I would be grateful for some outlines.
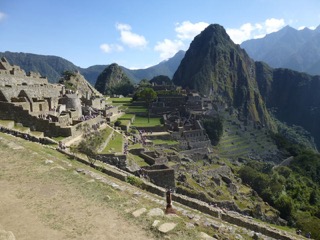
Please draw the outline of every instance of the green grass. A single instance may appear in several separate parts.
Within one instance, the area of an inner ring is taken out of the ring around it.
[[[154,139],[156,140],[152,140],[152,141],[155,145],[166,144],[170,145],[174,145],[178,144],[178,141],[172,140],[168,140]]]
[[[116,132],[114,132],[114,138],[110,140],[108,144],[105,149],[101,152],[102,154],[115,153],[122,153],[123,136],[120,134]]]
[[[117,119],[121,121],[121,125],[123,126],[127,126],[132,122],[129,120],[121,119]]]
[[[144,159],[136,155],[129,153],[128,156],[128,158],[132,160],[141,167],[145,166],[149,166],[144,160]]]
[[[130,103],[132,99],[133,98],[127,97],[123,97],[125,98],[110,98],[108,99],[109,103],[111,101],[113,103]]]
[[[120,105],[118,108],[119,110],[126,111],[128,107],[124,105]]]
[[[63,140],[64,139],[66,138],[64,137],[61,136],[57,137],[51,137],[52,139],[58,142]]]
[[[103,138],[105,139],[112,133],[113,129],[110,127],[106,127],[103,131]]]
[[[43,136],[43,132],[35,131],[31,131],[30,134],[34,136],[39,137]]]
[[[130,119],[136,115],[134,114],[125,114],[120,118],[123,119]]]
[[[141,105],[137,106],[133,106],[129,105],[130,106],[127,106],[126,112],[137,113],[147,113],[147,108],[144,106],[139,106]]]
[[[133,122],[132,126],[139,127],[147,127],[160,126],[162,125],[160,121],[161,118],[159,117],[154,118],[150,118],[150,122],[148,122],[148,117],[146,117],[136,116],[134,123]]]
[[[9,127],[12,123],[14,121],[8,120],[0,120],[0,125],[5,127]]]
[[[20,126],[15,125],[14,128],[15,129],[21,132],[25,132],[30,131],[30,128],[26,127]]]
[[[137,144],[129,145],[129,149],[133,149],[142,148],[143,147],[141,143],[135,143]]]
[[[127,119],[117,119],[121,121],[121,125],[128,125],[131,121]]]

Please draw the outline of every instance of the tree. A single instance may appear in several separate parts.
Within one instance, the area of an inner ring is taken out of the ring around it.
[[[202,122],[205,129],[211,141],[214,145],[218,144],[219,141],[223,133],[223,122],[221,118],[219,117],[212,117],[208,118],[204,118]]]
[[[75,158],[75,156],[77,149],[78,149],[76,145],[71,145],[69,149],[70,149],[70,153],[72,154],[73,158]]]
[[[320,201],[318,193],[316,190],[317,189],[313,189],[311,193],[310,192],[309,203],[312,205],[317,205]]]
[[[87,133],[84,138],[80,143],[78,146],[78,151],[84,153],[87,157],[91,165],[92,165],[95,163],[97,155],[98,149],[102,144],[104,142],[103,133],[101,132],[94,132],[92,133]]]
[[[64,80],[70,80],[70,78],[76,76],[76,74],[74,72],[67,70],[62,73],[62,78],[63,76]]]
[[[293,208],[293,202],[291,198],[289,196],[285,195],[281,195],[280,197],[275,200],[275,206],[280,212],[280,216],[285,219],[289,220],[292,216]]]
[[[96,146],[94,146],[94,142],[92,141],[87,141],[83,140],[83,142],[82,140],[78,146],[78,151],[81,152],[86,155],[89,161],[91,166],[94,165],[94,164],[96,160]]]
[[[150,108],[151,104],[157,97],[157,93],[151,88],[145,88],[139,93],[139,97],[143,100],[144,100],[147,106],[148,116],[148,124],[150,121]]]
[[[126,82],[124,83],[120,83],[112,87],[108,87],[110,88],[105,92],[108,93],[110,95],[112,95],[113,94],[126,96],[134,92],[134,87],[132,83],[130,82]]]
[[[143,87],[147,87],[151,85],[149,81],[147,79],[143,79],[139,82],[139,86]]]

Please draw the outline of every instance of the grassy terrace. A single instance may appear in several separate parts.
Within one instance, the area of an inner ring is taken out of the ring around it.
[[[129,120],[123,119],[121,118],[117,119],[121,121],[121,125],[123,125],[127,126],[131,121]]]
[[[137,143],[135,144],[129,145],[129,149],[133,149],[142,148],[143,147],[141,143]]]
[[[141,167],[148,166],[149,166],[144,160],[144,159],[136,155],[134,155],[130,153],[128,153],[128,156],[129,160],[133,161]]]
[[[119,117],[119,120],[125,119],[126,120],[130,120],[136,115],[134,114],[127,114],[123,115],[120,119]]]
[[[130,106],[125,106],[127,107],[126,111],[132,113],[147,113],[147,108],[145,106],[141,105],[134,106],[128,105]]]
[[[127,97],[123,97],[125,98],[110,98],[109,97],[108,102],[117,103],[130,103],[132,99],[133,98]]]
[[[136,116],[134,123],[133,122],[132,126],[139,127],[149,127],[158,126],[162,125],[160,121],[161,118],[160,117],[150,118],[150,122],[148,122],[148,118],[146,117]]]
[[[114,130],[110,127],[106,127],[103,131],[102,129],[103,137],[103,139],[107,139],[112,132]]]
[[[156,139],[151,141],[156,145],[165,144],[171,145],[175,145],[179,143],[178,141],[172,140],[166,140]]]
[[[0,120],[0,125],[5,127],[9,127],[13,122],[14,121],[8,120]]]
[[[122,135],[117,132],[114,132],[114,136],[113,137],[109,142],[105,149],[101,151],[101,154],[116,153],[122,153],[123,137]]]
[[[264,154],[268,151],[275,151],[276,147],[272,142],[268,134],[265,130],[256,130],[248,127],[246,130],[240,130],[230,121],[225,121],[224,124],[225,124],[224,128],[225,130],[218,146],[219,152],[222,156],[227,157],[233,157],[244,156],[253,151],[254,151],[260,154]]]

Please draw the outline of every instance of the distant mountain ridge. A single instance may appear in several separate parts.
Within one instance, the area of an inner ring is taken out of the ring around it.
[[[314,30],[307,28],[301,30],[297,30],[289,26],[287,26],[276,32],[266,35],[265,38],[248,40],[242,43],[241,47],[245,49],[248,54],[256,61],[263,61],[275,68],[287,68],[302,72],[305,72],[314,75],[320,75],[320,25]]]
[[[91,66],[87,68],[82,68],[75,65],[71,62],[63,58],[56,56],[48,56],[29,53],[17,53],[11,52],[5,51],[7,52],[0,52],[0,57],[6,57],[10,63],[10,64],[19,66],[27,72],[31,71],[38,72],[43,76],[45,76],[48,78],[49,82],[54,83],[58,82],[61,76],[64,71],[79,71],[85,78],[90,83],[94,86],[98,77],[104,70],[109,65],[97,65]],[[131,70],[124,67],[121,67],[126,74],[130,79],[132,81],[136,83],[143,79],[147,79],[149,80],[156,76],[161,75],[165,75],[171,78],[178,67],[182,58],[184,57],[185,51],[180,51],[173,56],[173,57],[154,66],[144,69]]]

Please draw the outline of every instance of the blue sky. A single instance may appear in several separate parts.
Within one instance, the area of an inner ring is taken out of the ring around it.
[[[194,36],[200,33],[208,24],[217,23],[223,25],[235,43],[239,43],[248,39],[257,38],[278,30],[287,25],[299,29],[305,27],[314,28],[320,25],[320,0],[314,0],[196,0],[72,0],[0,0],[0,51],[24,52],[47,55],[54,55],[62,57],[81,67],[86,67],[98,64],[110,64],[115,62],[128,68],[143,68],[154,65],[172,56],[180,49],[187,50]]]

